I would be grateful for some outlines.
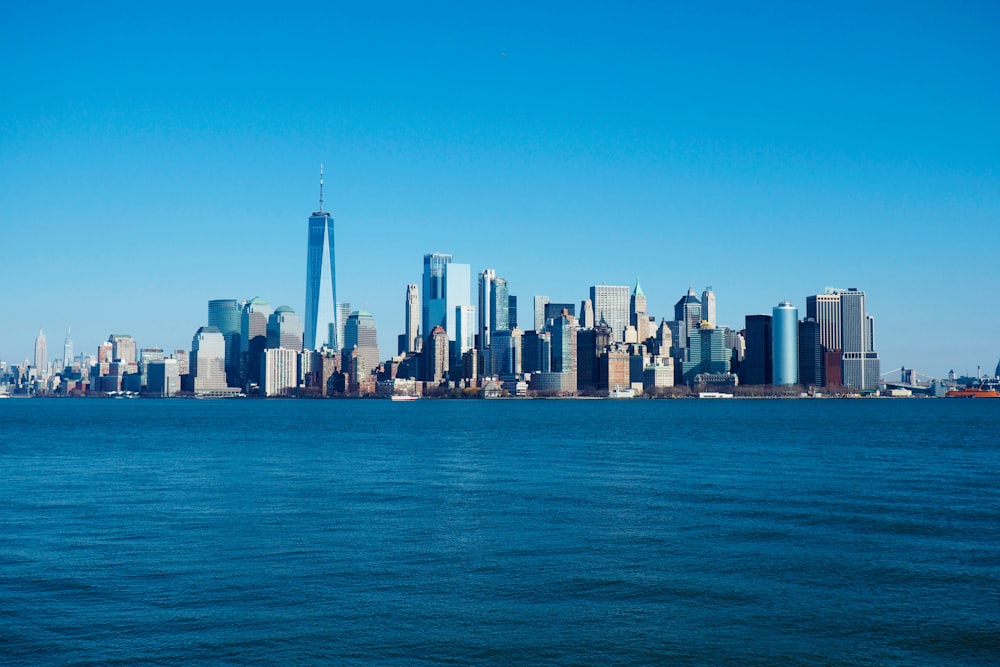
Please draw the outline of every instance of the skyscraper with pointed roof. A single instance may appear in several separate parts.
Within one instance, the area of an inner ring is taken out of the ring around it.
[[[340,350],[339,332],[342,327],[339,323],[336,305],[335,242],[334,233],[334,222],[331,214],[323,209],[323,169],[320,165],[320,192],[319,209],[310,216],[308,224],[304,340],[305,349],[312,350],[317,349],[325,345],[335,350]]]
[[[36,369],[38,380],[44,380],[48,378],[47,340],[42,328],[40,327],[38,336],[36,337],[34,355],[34,365]]]

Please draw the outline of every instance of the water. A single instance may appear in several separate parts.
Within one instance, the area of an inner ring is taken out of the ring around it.
[[[1000,402],[939,400],[713,401],[281,401],[11,400],[0,402],[0,664],[351,664],[992,665],[1000,663]]]

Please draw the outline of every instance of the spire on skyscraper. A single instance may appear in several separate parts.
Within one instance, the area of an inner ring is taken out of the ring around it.
[[[319,197],[319,213],[322,214],[323,212],[323,204],[324,200],[323,191],[324,182],[323,173],[323,165],[321,162],[320,166]]]

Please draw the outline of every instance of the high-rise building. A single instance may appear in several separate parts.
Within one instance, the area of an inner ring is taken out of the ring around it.
[[[341,327],[338,318],[336,288],[334,222],[330,213],[323,210],[323,170],[320,166],[320,189],[319,210],[313,213],[308,221],[304,343],[307,350],[315,350],[325,345],[335,350],[340,350],[340,341],[338,337]]]
[[[522,371],[526,373],[551,373],[551,335],[548,331],[538,330],[525,332],[522,338]]]
[[[501,277],[497,277],[493,282],[491,289],[490,305],[491,313],[491,322],[494,331],[501,330],[510,330],[509,315],[510,300],[509,289],[507,280]]]
[[[300,355],[296,350],[288,348],[267,348],[262,356],[261,392],[267,397],[291,395],[297,389],[299,371],[298,364]]]
[[[701,305],[701,316],[702,320],[707,322],[714,327],[717,326],[716,313],[716,298],[711,286],[709,286],[702,292]]]
[[[445,328],[447,322],[446,311],[445,276],[445,266],[453,261],[453,256],[449,254],[437,253],[429,253],[424,256],[423,263],[422,290],[420,294],[421,300],[421,319],[423,335],[429,337],[434,327],[439,326]]]
[[[522,372],[522,330],[516,329],[494,331],[490,350],[491,354],[491,373],[502,377],[511,377]]]
[[[543,331],[546,325],[545,306],[550,301],[550,297],[546,296],[534,296],[534,329],[537,333]]]
[[[344,339],[346,322],[352,310],[351,302],[338,302],[336,306],[337,314],[337,337],[338,347],[329,346],[330,348],[339,352],[342,348]]]
[[[742,375],[740,384],[753,385],[769,385],[773,383],[772,342],[772,315],[747,315],[745,319],[745,332],[746,350],[743,364],[741,366]]]
[[[429,333],[422,355],[425,364],[424,379],[433,384],[438,384],[447,377],[449,370],[449,340],[444,327],[437,325]]]
[[[818,324],[820,332],[820,344],[829,351],[842,349],[841,334],[841,294],[847,290],[832,288],[827,288],[823,294],[806,296],[806,318],[814,320]]]
[[[508,329],[518,328],[517,303],[517,297],[514,295],[508,295],[507,311],[508,325]]]
[[[226,368],[227,380],[231,386],[237,386],[239,382],[241,319],[241,315],[243,304],[234,299],[217,299],[208,301],[208,325],[217,327],[222,333],[226,341]]]
[[[200,394],[224,391],[228,388],[225,371],[225,339],[219,328],[212,326],[205,326],[198,329],[192,340],[192,347],[189,363],[190,372],[194,377],[194,390],[196,394]]]
[[[476,308],[470,304],[457,306],[455,315],[456,329],[454,348],[454,353],[450,362],[450,368],[457,370],[461,368],[464,355],[475,346],[476,316]]]
[[[880,382],[880,364],[877,354],[874,350],[874,319],[867,313],[865,292],[850,288],[840,294],[841,307],[842,373],[843,386],[863,392],[870,392],[878,389]]]
[[[819,387],[824,385],[823,368],[823,348],[820,342],[820,326],[815,320],[808,318],[799,322],[798,329],[799,361],[799,383],[807,387],[810,386]]]
[[[576,339],[577,329],[575,318],[564,311],[559,318],[555,319],[550,329],[551,337],[552,361],[552,373],[564,373],[563,391],[576,393],[577,387],[577,343]]]
[[[691,335],[694,330],[698,328],[702,319],[702,311],[701,304],[694,292],[693,287],[689,285],[689,291],[674,305],[674,320],[679,323],[677,334],[674,338],[674,346],[681,348],[687,347],[687,337]]]
[[[595,324],[593,301],[589,298],[581,301],[580,308],[579,327],[583,329],[590,329],[594,328]]]
[[[625,328],[629,325],[630,291],[627,286],[594,285],[590,289],[590,298],[593,304],[595,325],[603,322],[612,328],[612,342],[624,341]]]
[[[140,388],[147,388],[149,381],[148,374],[149,364],[156,362],[161,361],[165,358],[165,354],[163,348],[142,348],[139,353],[139,362],[138,362],[140,378]]]
[[[179,366],[176,359],[170,359],[151,360],[147,366],[147,392],[151,395],[161,397],[169,397],[174,395],[180,390],[180,379]]]
[[[266,349],[276,349],[280,348],[293,350],[299,353],[303,348],[303,328],[301,318],[288,306],[279,306],[268,318],[266,333]]]
[[[491,334],[495,328],[494,323],[495,308],[493,307],[494,283],[496,279],[496,273],[494,269],[485,269],[478,277],[478,340],[477,349],[484,350],[490,348]]]
[[[411,353],[420,351],[420,338],[419,334],[420,320],[420,309],[419,290],[418,285],[414,283],[407,286],[405,306],[405,330],[404,334],[405,338],[404,352]]]
[[[450,341],[455,341],[457,332],[455,316],[460,306],[472,305],[471,292],[471,266],[467,264],[462,264],[451,262],[444,267],[445,287],[446,320],[444,325]]]
[[[359,356],[364,357],[364,370],[366,374],[370,374],[378,368],[380,361],[380,354],[377,342],[377,332],[375,322],[372,314],[366,311],[353,311],[348,318],[345,329],[342,366],[347,367],[351,365],[350,361],[353,350],[357,348]],[[353,378],[353,382],[360,382],[360,378]]]
[[[575,317],[575,305],[571,303],[563,303],[549,302],[543,308],[546,325],[544,326],[549,326],[551,322],[560,317],[564,311],[570,315]]]
[[[697,383],[696,377],[704,374],[717,375],[726,374],[730,372],[731,351],[725,346],[726,330],[706,325],[690,331],[688,338],[688,360],[680,363],[683,382],[691,387]]]
[[[135,364],[137,359],[137,350],[135,341],[131,335],[121,334],[111,334],[108,340],[112,345],[112,361],[119,361],[128,364]]]
[[[798,310],[790,303],[784,300],[772,309],[772,384],[779,385],[794,385],[798,383]]]
[[[260,361],[262,352],[266,348],[267,332],[267,323],[272,311],[270,304],[257,296],[245,303],[241,315],[240,346],[241,344],[240,374],[243,385],[258,384],[260,377]]]
[[[41,327],[35,341],[34,354],[34,365],[36,369],[36,373],[39,380],[43,381],[48,378],[47,340],[42,329]]]
[[[69,367],[73,366],[73,342],[71,338],[71,329],[68,328],[66,337],[64,341],[63,354],[63,367]]]
[[[630,325],[635,328],[637,341],[644,341],[653,335],[652,327],[648,313],[647,300],[645,295],[637,278],[630,300]]]

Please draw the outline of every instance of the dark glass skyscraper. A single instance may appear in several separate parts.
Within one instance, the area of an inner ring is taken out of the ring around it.
[[[330,213],[323,210],[323,176],[321,165],[320,176],[320,209],[309,217],[308,227],[304,340],[304,347],[308,350],[317,349],[325,345],[335,350],[340,350],[338,314],[336,306],[336,284],[334,222]]]

